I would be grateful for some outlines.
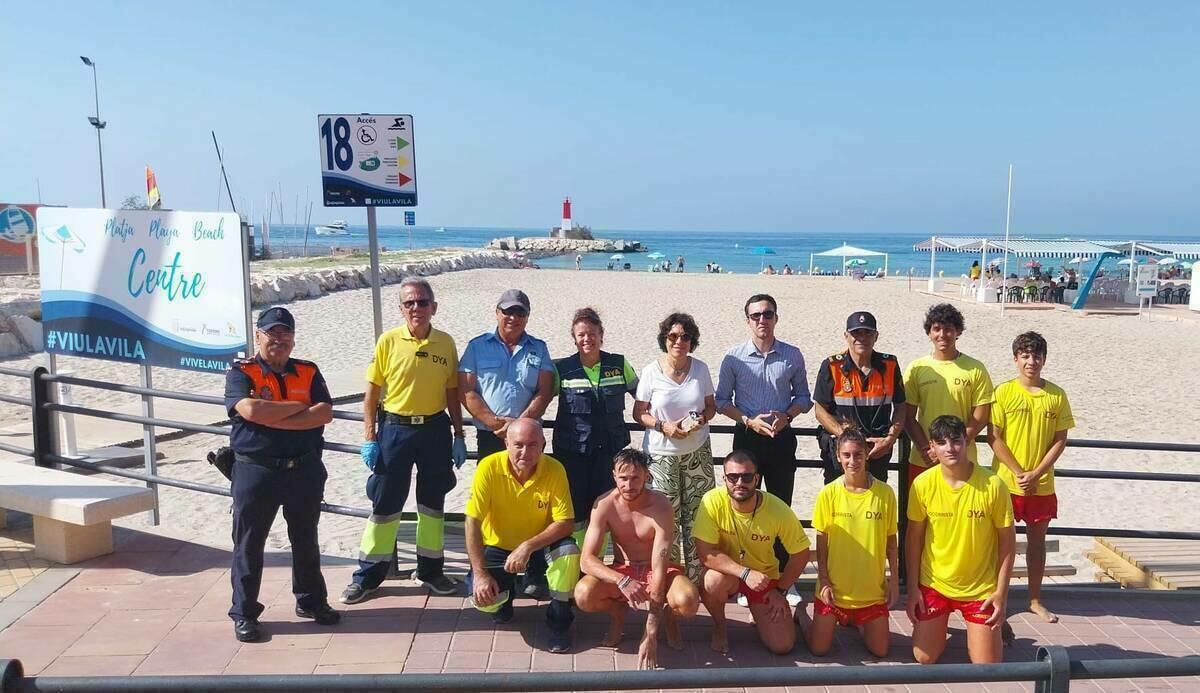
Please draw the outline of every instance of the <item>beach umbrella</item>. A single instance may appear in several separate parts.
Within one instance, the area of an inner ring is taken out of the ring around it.
[[[1066,264],[1081,264],[1087,262],[1087,259],[1081,256],[1076,256],[1069,260]]]
[[[1189,261],[1184,261],[1181,263],[1181,267],[1185,269],[1192,269],[1194,264],[1193,262]]]
[[[624,255],[620,253],[616,253],[610,256],[610,260],[619,261],[624,259]]]
[[[1157,264],[1160,266],[1168,266],[1172,265],[1179,264],[1179,262],[1176,258],[1172,257],[1169,257],[1158,260]]]
[[[647,256],[648,259],[656,260],[660,260],[666,257],[663,253],[655,251],[656,252],[649,253]]]
[[[1135,259],[1131,258],[1126,258],[1121,260],[1116,263],[1119,265],[1125,265],[1144,264],[1145,260],[1142,256]]]
[[[761,255],[775,255],[776,253],[773,249],[765,246],[757,246],[752,249],[752,254]]]
[[[1031,260],[1023,265],[1028,268],[1041,267],[1041,263],[1035,260]]]
[[[857,258],[853,258],[845,261],[845,266],[859,266],[868,264],[868,261],[863,259]]]

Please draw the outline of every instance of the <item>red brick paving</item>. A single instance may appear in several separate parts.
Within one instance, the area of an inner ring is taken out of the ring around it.
[[[251,673],[414,673],[632,670],[637,666],[636,650],[643,619],[630,617],[624,642],[616,649],[599,647],[606,624],[603,616],[577,615],[573,654],[555,655],[545,651],[544,607],[520,600],[513,622],[498,626],[470,608],[462,597],[429,597],[419,588],[391,582],[366,602],[344,608],[342,624],[328,629],[294,616],[287,554],[270,554],[262,590],[264,642],[247,644],[235,641],[227,614],[230,596],[227,551],[123,531],[117,553],[86,564],[72,580],[0,632],[0,654],[21,660],[28,675],[64,676]],[[1022,612],[1009,619],[1019,640],[1006,656],[1009,661],[1031,661],[1038,645],[1064,644],[1076,658],[1104,658],[1200,654],[1200,601],[1130,595],[1114,590],[1110,596],[1052,594],[1052,605],[1063,617],[1059,624],[1045,624]],[[683,626],[684,646],[679,652],[660,644],[660,661],[665,667],[798,666],[875,663],[852,630],[839,630],[833,652],[818,662],[800,644],[790,656],[773,656],[757,645],[746,610],[729,605],[731,654],[719,655],[707,648],[708,628],[704,612]],[[1073,682],[1073,692],[1200,690],[1200,679]],[[908,661],[908,624],[903,612],[892,612],[893,656],[883,663]],[[827,692],[949,691],[948,686],[891,686],[828,687]],[[953,691],[1029,691],[1033,684],[973,684],[952,686]],[[335,596],[348,581],[352,565],[326,567],[326,582]],[[966,661],[963,631],[954,628],[945,661]]]

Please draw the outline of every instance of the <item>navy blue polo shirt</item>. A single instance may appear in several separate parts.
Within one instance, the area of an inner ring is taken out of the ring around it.
[[[305,430],[284,430],[248,421],[238,414],[235,408],[238,402],[247,398],[307,401],[311,404],[332,402],[326,383],[317,366],[311,362],[297,359],[289,359],[282,373],[274,373],[261,357],[256,355],[254,359],[235,363],[227,373],[224,398],[226,407],[232,422],[230,444],[234,451],[243,454],[256,454],[273,457],[295,457],[314,450],[319,452],[323,444],[323,425]]]

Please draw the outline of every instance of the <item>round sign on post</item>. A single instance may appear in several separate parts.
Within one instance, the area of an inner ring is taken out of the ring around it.
[[[33,215],[24,208],[13,205],[5,207],[0,213],[0,239],[16,243],[23,243],[26,239],[35,235],[36,225]]]

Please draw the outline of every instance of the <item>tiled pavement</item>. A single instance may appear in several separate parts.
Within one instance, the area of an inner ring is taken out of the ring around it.
[[[574,654],[556,655],[546,653],[543,608],[520,601],[514,622],[499,627],[464,604],[464,598],[428,597],[423,590],[400,582],[389,583],[369,601],[348,607],[341,625],[324,629],[294,616],[287,553],[269,553],[263,588],[265,641],[249,645],[235,641],[227,614],[230,596],[227,551],[128,530],[117,530],[117,553],[79,566],[51,568],[0,604],[0,652],[0,657],[20,658],[28,675],[66,676],[252,673],[408,673],[621,670],[635,669],[640,619],[630,618],[625,642],[615,650],[598,645],[606,622],[600,617],[581,615],[576,620]],[[1065,644],[1076,659],[1200,654],[1200,600],[1168,595],[1127,595],[1115,589],[1074,595],[1058,590],[1051,603],[1063,618],[1059,624],[1039,623],[1026,613],[1010,619],[1019,640],[1005,655],[1009,661],[1031,661],[1039,644]],[[746,610],[730,604],[732,653],[720,657],[708,649],[707,617],[703,613],[684,627],[685,647],[679,652],[660,645],[660,660],[665,667],[795,666],[872,663],[855,632],[843,628],[831,656],[818,660],[800,646],[788,657],[771,656],[758,646]],[[1200,679],[1074,682],[1071,691],[1200,690]],[[908,661],[910,628],[903,612],[892,612],[893,662]],[[1032,691],[1032,684],[908,686],[919,691]],[[334,595],[346,584],[353,567],[343,559],[332,559],[325,568],[326,581]],[[956,627],[944,661],[966,662],[964,636]],[[905,686],[872,686],[869,691],[905,691]],[[867,691],[867,687],[835,687],[829,691]]]
[[[7,527],[0,529],[0,601],[15,592],[38,575],[54,564],[34,556],[33,532],[31,518],[27,515],[16,513],[8,513]],[[5,509],[0,508],[0,513],[7,513]]]

